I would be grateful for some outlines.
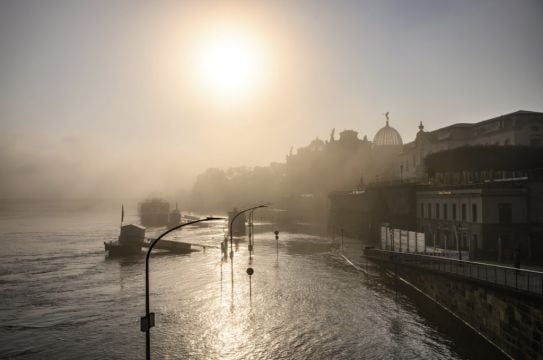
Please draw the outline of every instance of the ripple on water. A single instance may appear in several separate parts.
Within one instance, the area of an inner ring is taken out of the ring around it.
[[[455,333],[445,323],[451,322],[450,317],[422,310],[420,304],[402,292],[398,293],[390,278],[371,267],[369,277],[347,265],[331,252],[329,240],[318,236],[280,232],[280,258],[276,258],[276,242],[272,232],[256,234],[254,258],[249,262],[246,240],[237,242],[234,263],[234,287],[230,263],[221,263],[219,250],[212,248],[186,256],[172,255],[153,256],[151,260],[151,310],[156,313],[156,326],[152,331],[152,352],[158,358],[223,359],[227,360],[256,359],[450,359],[497,358],[483,341],[476,346],[484,349],[483,354],[464,349],[466,335]],[[0,219],[7,231],[0,234],[0,245],[5,245],[0,264],[0,282],[3,288],[0,295],[1,355],[18,359],[65,358],[99,359],[120,358],[141,358],[144,352],[144,337],[139,328],[139,319],[144,310],[143,259],[103,259],[103,241],[117,237],[118,228],[108,223],[110,215],[99,214],[94,217],[87,213],[79,217],[75,213],[52,222],[47,218],[47,230],[12,231],[16,227],[8,222],[21,219]],[[171,237],[215,247],[223,239],[224,229],[220,225],[207,228],[187,228]],[[245,272],[249,264],[256,271],[251,280],[252,298],[249,297],[249,279]],[[161,229],[153,229],[150,234],[158,233]]]

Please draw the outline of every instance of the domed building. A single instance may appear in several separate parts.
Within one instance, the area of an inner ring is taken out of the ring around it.
[[[388,119],[385,126],[378,131],[375,135],[373,143],[374,143],[374,146],[402,146],[403,142],[401,137],[398,131],[389,125]]]
[[[400,165],[399,156],[402,152],[403,144],[402,138],[397,130],[389,125],[388,112],[386,115],[387,118],[385,126],[378,130],[374,137],[373,146],[373,158],[379,160],[375,162],[375,168],[377,175],[376,181],[388,181],[400,179]]]

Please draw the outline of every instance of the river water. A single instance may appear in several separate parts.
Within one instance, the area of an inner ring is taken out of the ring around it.
[[[428,301],[397,286],[395,281],[370,264],[368,275],[352,268],[330,250],[330,241],[325,238],[301,233],[281,231],[278,258],[273,232],[264,230],[256,235],[254,258],[249,260],[246,241],[239,241],[234,258],[233,287],[230,263],[222,263],[219,249],[211,248],[188,255],[155,254],[151,259],[151,311],[156,312],[156,326],[152,330],[152,356],[162,359],[499,359],[503,355],[461,323]],[[106,212],[49,212],[45,213],[5,212],[0,215],[0,358],[29,359],[132,359],[145,358],[145,335],[140,330],[139,319],[144,313],[144,259],[105,259],[102,243],[118,236],[117,214]],[[169,238],[216,246],[224,236],[224,224],[215,224],[206,228],[185,228]],[[250,285],[246,270],[249,265],[255,270]],[[126,222],[137,222],[136,214],[128,214]],[[147,234],[156,235],[160,229],[154,229]]]

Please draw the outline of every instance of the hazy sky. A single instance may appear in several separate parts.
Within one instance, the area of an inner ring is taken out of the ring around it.
[[[506,0],[288,1],[96,1],[0,0],[0,198],[35,197],[99,197],[112,194],[117,198],[128,196],[144,197],[152,193],[168,193],[192,186],[195,175],[208,168],[244,165],[265,165],[272,161],[283,161],[291,146],[302,147],[316,136],[327,138],[331,130],[353,129],[371,138],[384,123],[383,112],[390,111],[392,124],[401,134],[405,142],[413,140],[420,120],[429,131],[455,122],[473,122],[521,109],[543,112],[543,1]],[[197,53],[216,35],[234,30],[249,39],[259,53],[258,85],[236,98],[222,98],[200,84]]]

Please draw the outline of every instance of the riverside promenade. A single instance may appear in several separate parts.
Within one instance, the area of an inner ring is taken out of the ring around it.
[[[463,261],[441,256],[433,256],[416,253],[403,253],[369,248],[364,252],[362,243],[344,239],[343,246],[338,247],[339,255],[356,268],[369,274],[367,269],[372,269],[372,264],[377,264],[383,269],[436,303],[470,327],[508,356],[517,359],[543,359],[543,273],[529,269],[520,269],[488,263]]]

